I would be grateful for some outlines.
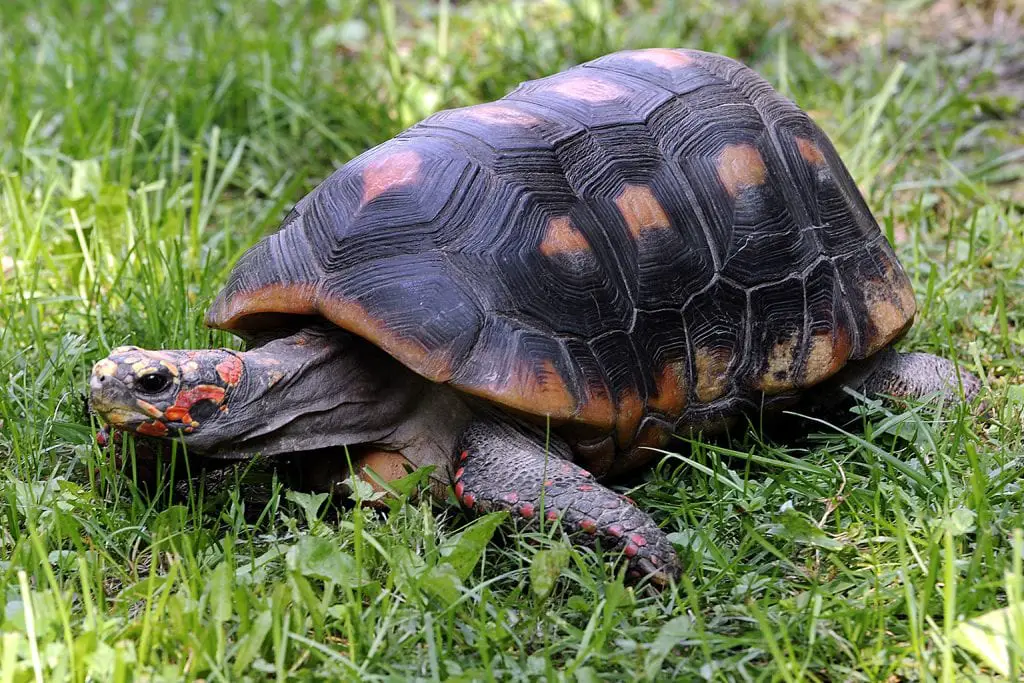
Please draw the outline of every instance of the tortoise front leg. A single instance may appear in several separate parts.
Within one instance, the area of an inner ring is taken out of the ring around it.
[[[559,520],[576,544],[621,552],[627,558],[631,578],[650,576],[655,583],[663,584],[678,577],[680,569],[678,558],[666,536],[650,517],[625,498],[598,483],[591,473],[571,462],[567,445],[553,434],[546,440],[544,434],[499,418],[475,420],[463,433],[457,443],[458,458],[453,479],[456,494],[462,505],[476,513],[507,509],[518,522],[535,523],[542,517],[553,522]]]

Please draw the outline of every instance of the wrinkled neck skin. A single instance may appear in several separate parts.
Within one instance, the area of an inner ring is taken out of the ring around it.
[[[458,433],[471,417],[470,410],[452,389],[427,381],[367,341],[335,329],[325,330],[310,328],[237,354],[243,365],[240,382],[229,391],[223,411],[213,429],[199,430],[185,439],[189,448],[213,458],[239,459],[253,456],[291,454],[347,446],[365,445],[400,453],[416,466],[432,464],[443,465],[450,459]]]

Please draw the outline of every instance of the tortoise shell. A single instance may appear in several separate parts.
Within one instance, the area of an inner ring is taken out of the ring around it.
[[[746,66],[723,56],[689,50],[653,49],[614,53],[549,77],[524,83],[501,100],[435,114],[343,166],[300,201],[278,230],[243,255],[208,315],[208,324],[248,337],[282,321],[279,314],[319,315],[373,342],[419,374],[523,414],[536,415],[625,446],[663,442],[663,437],[793,395],[893,342],[911,323],[916,309],[911,284],[833,146],[807,115]]]

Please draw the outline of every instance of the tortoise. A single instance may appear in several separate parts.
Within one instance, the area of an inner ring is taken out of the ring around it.
[[[527,83],[497,101],[437,113],[343,165],[295,205],[280,227],[242,255],[208,311],[207,324],[243,338],[247,349],[147,350],[117,347],[91,371],[91,404],[113,428],[145,436],[183,440],[190,452],[230,462],[260,454],[310,463],[312,486],[330,488],[347,476],[345,448],[362,477],[371,468],[383,482],[432,464],[431,490],[474,513],[502,509],[519,521],[559,520],[575,541],[625,557],[628,574],[668,582],[681,571],[676,551],[654,520],[607,484],[652,462],[673,436],[712,435],[747,417],[830,400],[846,387],[899,399],[973,399],[978,379],[940,356],[892,350],[916,316],[912,284],[831,142],[809,116],[748,67],[725,56],[694,50],[658,48],[614,53]]]

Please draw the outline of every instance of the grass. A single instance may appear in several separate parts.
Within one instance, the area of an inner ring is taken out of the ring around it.
[[[623,0],[465,2],[205,0],[183,3],[11,0],[0,4],[0,595],[0,682],[53,680],[633,680],[956,680],[992,674],[992,663],[957,636],[958,624],[1019,599],[1022,584],[1024,360],[1024,205],[1019,75],[1021,36],[1011,5],[968,3],[959,12],[982,22],[944,20],[941,3],[799,5]],[[202,313],[239,252],[280,221],[291,204],[343,161],[436,109],[496,98],[516,84],[620,47],[691,46],[742,57],[813,114],[835,141],[913,278],[922,313],[903,347],[944,353],[984,376],[992,417],[982,420],[962,411],[863,405],[851,432],[825,424],[799,443],[775,443],[750,430],[726,444],[681,443],[629,493],[661,521],[681,550],[686,572],[680,586],[658,594],[632,590],[597,555],[568,549],[559,534],[519,534],[403,494],[385,515],[287,491],[255,509],[238,487],[168,503],[166,491],[147,496],[100,449],[82,402],[89,365],[119,343],[179,347],[237,343],[201,326]],[[1022,646],[1011,636],[1008,667],[1021,671]]]

